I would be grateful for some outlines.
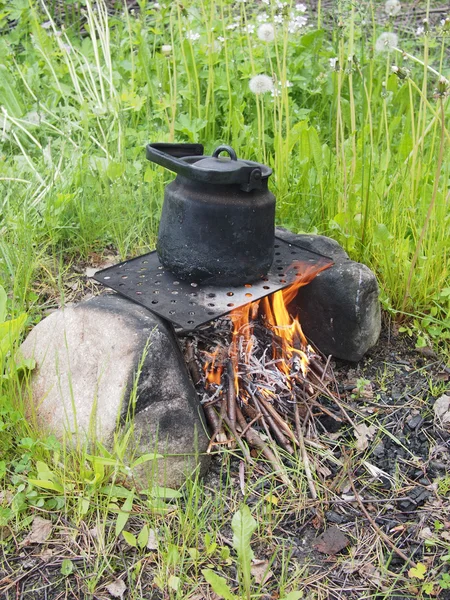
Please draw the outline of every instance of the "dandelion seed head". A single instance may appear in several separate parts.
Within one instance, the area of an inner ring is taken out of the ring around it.
[[[161,50],[162,54],[167,55],[169,55],[172,51],[172,46],[169,44],[164,44],[161,46]]]
[[[388,16],[395,16],[399,14],[401,10],[401,5],[399,1],[400,0],[387,0],[385,4],[385,12],[386,12]]]
[[[270,42],[274,41],[275,37],[275,30],[273,25],[269,23],[264,23],[259,26],[257,33],[259,39],[265,42]]]
[[[250,91],[256,95],[266,93],[272,91],[274,87],[272,78],[267,75],[256,75],[250,79],[249,85]]]
[[[338,64],[338,57],[334,57],[329,59],[329,62],[331,69],[336,70],[337,70]]]
[[[186,39],[190,40],[191,41],[196,41],[200,38],[200,34],[191,30],[189,31],[187,31],[185,35]]]
[[[375,50],[380,53],[385,52],[389,52],[393,48],[398,46],[398,37],[395,33],[389,32],[383,32],[376,41],[375,46]]]
[[[306,12],[307,8],[305,4],[301,3],[295,5],[295,10],[302,13]]]
[[[292,13],[289,21],[288,24],[288,32],[291,33],[295,33],[302,29],[307,23],[308,21],[307,17],[305,17],[301,15],[294,15]]]

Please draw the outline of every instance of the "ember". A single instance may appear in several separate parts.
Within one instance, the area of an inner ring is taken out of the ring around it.
[[[215,447],[226,445],[230,447],[239,446],[247,459],[251,460],[249,452],[241,440],[246,439],[249,446],[261,451],[283,477],[283,468],[275,448],[277,444],[290,454],[294,454],[294,447],[299,447],[306,463],[301,418],[304,426],[313,415],[312,407],[320,406],[316,399],[320,394],[333,395],[327,388],[332,380],[329,361],[325,364],[321,357],[308,343],[298,319],[290,315],[289,306],[301,287],[310,282],[326,266],[302,268],[303,276],[289,287],[232,311],[227,317],[218,319],[209,326],[190,335],[187,345],[188,363],[196,383],[212,434],[208,452]],[[341,422],[341,417],[325,407],[320,407],[320,411]]]

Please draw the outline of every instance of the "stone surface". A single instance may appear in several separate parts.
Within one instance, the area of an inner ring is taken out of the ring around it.
[[[136,457],[156,450],[165,456],[164,460],[142,464],[138,474],[143,486],[145,477],[155,470],[158,483],[173,487],[179,486],[194,468],[205,470],[208,460],[203,454],[209,442],[200,405],[175,336],[169,325],[146,309],[117,295],[104,295],[55,312],[39,323],[30,333],[21,348],[24,356],[35,358],[37,366],[31,377],[32,402],[30,406],[40,427],[72,442],[96,438],[111,449],[115,430],[127,423],[127,415],[134,412],[134,443],[130,444]],[[135,402],[130,403],[130,395],[134,386],[136,391]]]
[[[381,315],[378,285],[374,273],[365,265],[352,261],[336,241],[323,236],[297,234],[277,229],[277,235],[288,242],[329,257],[333,259],[334,266],[318,274],[314,280],[300,290],[290,309],[299,316],[302,327],[306,335],[324,354],[351,361],[358,361],[377,342],[381,329]]]

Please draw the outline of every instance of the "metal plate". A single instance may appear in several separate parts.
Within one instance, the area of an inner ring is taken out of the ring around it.
[[[300,279],[305,278],[312,267],[325,267],[333,264],[330,259],[288,243],[276,238],[274,262],[267,276],[261,280],[238,287],[220,287],[179,280],[159,263],[158,255],[154,252],[132,259],[97,272],[93,278],[100,283],[112,289],[173,323],[176,328],[189,331],[229,312],[234,309],[264,297],[288,286]]]

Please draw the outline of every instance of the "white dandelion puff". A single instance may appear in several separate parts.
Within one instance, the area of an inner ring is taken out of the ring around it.
[[[386,12],[388,16],[395,16],[399,14],[401,10],[401,5],[399,1],[400,0],[387,0],[385,4],[385,12]]]
[[[295,5],[295,10],[302,13],[306,12],[307,8],[305,4],[301,3]]]
[[[398,37],[395,33],[389,32],[383,32],[376,41],[375,46],[375,50],[378,52],[388,52],[397,47],[398,45]]]
[[[196,41],[200,38],[200,34],[191,30],[189,31],[187,31],[185,35],[186,39],[190,40],[191,41]]]
[[[416,30],[416,36],[419,37],[425,34],[425,30],[424,26],[419,26]]]
[[[169,44],[164,44],[161,46],[161,50],[162,54],[167,55],[171,54],[172,50],[172,46]]]
[[[307,23],[308,21],[307,17],[306,17],[299,15],[294,15],[296,16],[291,15],[291,19],[288,23],[288,32],[291,33],[295,33],[302,29]]]
[[[273,91],[274,87],[272,78],[266,75],[256,75],[250,79],[249,86],[251,92],[257,95]]]
[[[270,42],[274,41],[275,37],[275,30],[273,25],[269,23],[264,23],[259,26],[257,33],[259,39],[265,42]]]

